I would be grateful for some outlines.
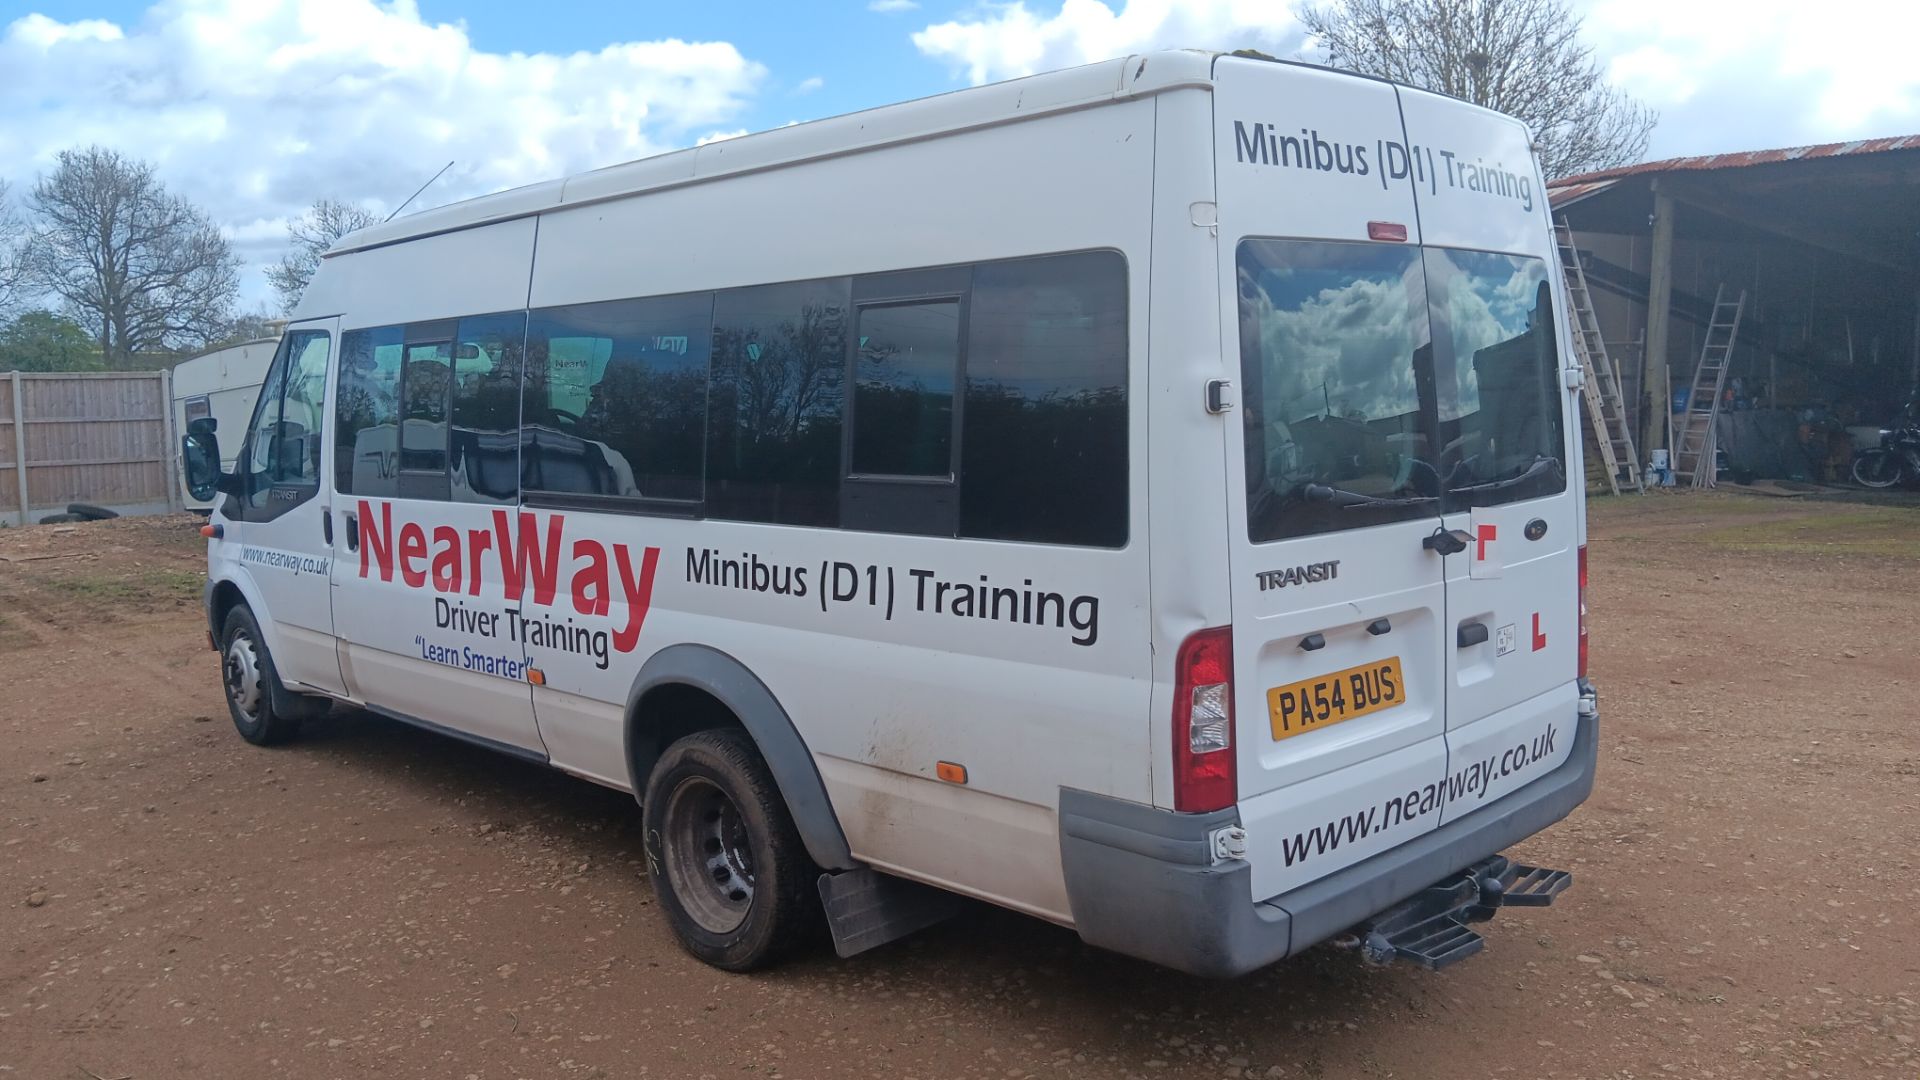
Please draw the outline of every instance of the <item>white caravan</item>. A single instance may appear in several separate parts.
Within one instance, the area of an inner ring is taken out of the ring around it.
[[[438,209],[355,233],[329,253],[293,319],[232,474],[216,475],[206,424],[188,437],[194,484],[224,492],[210,524],[208,615],[236,725],[252,742],[279,742],[338,700],[638,795],[652,880],[677,936],[695,956],[736,971],[774,960],[823,918],[846,955],[941,917],[959,893],[1072,927],[1089,943],[1209,976],[1243,973],[1327,940],[1436,967],[1480,948],[1470,924],[1507,905],[1545,905],[1570,879],[1498,854],[1564,816],[1590,792],[1596,754],[1596,697],[1584,678],[1583,535],[1576,387],[1543,189],[1521,124],[1451,99],[1309,66],[1176,51],[1103,63],[726,141]]]
[[[237,429],[248,423],[255,412],[256,402],[280,338],[264,337],[200,354],[176,365],[171,372],[171,393],[176,429],[183,432],[192,421],[212,417],[220,428]],[[211,509],[214,499],[197,497],[183,486],[184,504],[188,510],[206,511]],[[238,441],[229,445],[220,467],[226,471],[234,468]]]

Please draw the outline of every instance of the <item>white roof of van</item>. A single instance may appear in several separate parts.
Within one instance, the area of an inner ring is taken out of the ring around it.
[[[534,214],[567,206],[601,201],[899,143],[1210,83],[1215,51],[1183,50],[1140,55],[971,88],[720,141],[446,205],[359,230],[341,239],[327,254],[331,256]]]

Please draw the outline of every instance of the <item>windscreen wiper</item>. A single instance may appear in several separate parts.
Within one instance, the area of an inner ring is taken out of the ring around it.
[[[1333,486],[1310,482],[1303,485],[1300,489],[1305,501],[1329,503],[1347,508],[1411,506],[1438,501],[1435,496],[1384,497],[1368,495]]]
[[[1449,494],[1479,493],[1503,490],[1517,486],[1537,478],[1550,470],[1559,471],[1560,465],[1557,459],[1542,456],[1538,458],[1522,473],[1506,479],[1448,488]]]

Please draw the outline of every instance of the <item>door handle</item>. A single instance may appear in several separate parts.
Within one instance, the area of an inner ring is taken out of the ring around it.
[[[334,541],[334,533],[330,508],[322,508],[323,542],[331,549]]]
[[[1457,635],[1457,643],[1460,648],[1464,648],[1485,643],[1489,637],[1488,627],[1482,622],[1472,622],[1460,625]]]
[[[1422,545],[1426,550],[1435,551],[1444,556],[1455,554],[1463,551],[1474,542],[1473,536],[1464,530],[1451,530],[1439,529],[1423,539]]]
[[[346,524],[346,534],[347,546],[350,551],[358,551],[360,540],[357,513],[350,511],[342,513]]]

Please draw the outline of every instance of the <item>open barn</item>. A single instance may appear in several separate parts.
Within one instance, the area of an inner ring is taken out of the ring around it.
[[[1707,458],[1703,479],[1842,481],[1854,447],[1870,444],[1920,385],[1920,135],[1906,137],[1672,159],[1568,177],[1548,185],[1556,220],[1569,229],[1600,336],[1618,372],[1625,416],[1641,466],[1666,449],[1686,484],[1692,459]],[[1688,424],[1713,436],[1706,446],[1688,446]]]

